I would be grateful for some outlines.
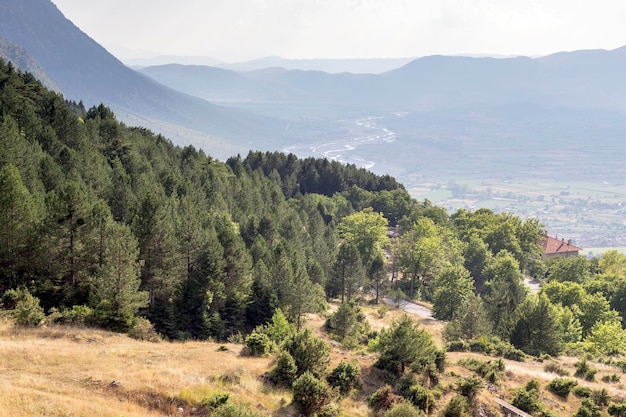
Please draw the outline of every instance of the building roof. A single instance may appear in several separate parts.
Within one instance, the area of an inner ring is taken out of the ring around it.
[[[546,234],[545,233],[539,243],[544,250],[545,254],[557,254],[564,253],[577,252],[583,249],[572,244],[571,245],[571,240],[567,240],[566,242],[564,238],[559,239],[555,236],[556,237],[551,237]]]

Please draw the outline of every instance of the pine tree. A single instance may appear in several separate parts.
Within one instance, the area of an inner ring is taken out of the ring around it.
[[[35,205],[31,195],[21,181],[21,177],[15,166],[10,164],[0,168],[0,293],[9,288],[14,288],[23,283],[23,276],[25,271],[31,239],[35,230],[36,220],[36,214]]]
[[[92,281],[93,291],[93,296],[95,303],[96,314],[101,323],[116,329],[124,329],[130,326],[135,315],[139,309],[145,307],[148,301],[148,293],[139,290],[140,284],[140,269],[138,261],[139,251],[137,241],[127,226],[112,221],[107,224],[103,263],[96,274]]]

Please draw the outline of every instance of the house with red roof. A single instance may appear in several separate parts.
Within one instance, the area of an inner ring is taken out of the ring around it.
[[[565,241],[565,238],[558,239],[558,237],[552,237],[546,234],[543,234],[539,243],[543,250],[543,259],[545,259],[559,256],[562,257],[573,257],[578,256],[582,248],[576,246],[571,243],[571,239]]]

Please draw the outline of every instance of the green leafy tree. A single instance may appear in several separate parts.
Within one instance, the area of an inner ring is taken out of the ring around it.
[[[592,328],[589,334],[584,340],[583,345],[587,350],[604,355],[620,355],[626,353],[626,332],[617,321],[612,321],[608,322],[597,322]]]
[[[171,326],[174,320],[171,313],[167,313],[170,309],[169,303],[173,296],[174,289],[179,285],[183,274],[183,264],[179,246],[175,236],[175,231],[172,213],[164,197],[155,192],[147,192],[141,202],[132,224],[132,228],[139,244],[141,267],[141,275],[142,289],[149,293],[149,318],[159,330]]]
[[[548,267],[547,280],[551,281],[583,283],[587,281],[590,277],[590,265],[588,260],[582,256],[576,257],[556,257],[551,259],[546,262]]]
[[[445,327],[444,335],[448,341],[461,340],[469,340],[477,338],[481,336],[489,336],[492,332],[492,325],[490,321],[482,299],[477,295],[472,294],[460,305],[454,318]]]
[[[62,296],[65,303],[70,304],[86,301],[88,270],[90,255],[86,250],[89,227],[87,223],[90,208],[90,197],[84,183],[79,180],[70,180],[62,184],[59,189],[46,194],[47,216],[45,222],[43,243],[46,253],[45,257],[48,261],[47,268],[55,287],[64,292]]]
[[[355,307],[350,304],[341,304],[336,312],[330,316],[327,322],[330,332],[338,336],[340,340],[342,340],[347,337],[356,337],[360,331],[357,319],[357,313]]]
[[[404,277],[408,279],[410,287],[409,295],[412,299],[415,295],[415,289],[417,285],[422,286],[428,285],[434,278],[442,265],[442,262],[445,258],[442,237],[434,222],[429,218],[424,217],[417,220],[413,228],[401,235],[399,245],[399,263]]]
[[[533,295],[526,298],[524,302],[518,308],[518,317],[517,322],[511,334],[511,343],[516,347],[528,354],[538,356],[543,353],[556,356],[562,351],[562,338],[561,329],[557,308],[553,306],[545,295],[535,296]]]
[[[463,305],[474,293],[474,286],[469,272],[461,265],[450,265],[442,270],[435,280],[435,289],[433,307],[433,315],[438,319],[448,321],[455,318]]]
[[[338,233],[348,242],[355,244],[359,251],[364,265],[368,265],[375,256],[380,253],[388,241],[386,234],[388,223],[381,213],[376,213],[370,210],[363,210],[343,218],[337,226]]]
[[[475,233],[473,233],[468,236],[468,240],[464,243],[463,255],[465,260],[465,268],[469,271],[472,278],[474,280],[477,292],[482,294],[485,281],[483,273],[485,269],[491,262],[492,254],[488,245]]]

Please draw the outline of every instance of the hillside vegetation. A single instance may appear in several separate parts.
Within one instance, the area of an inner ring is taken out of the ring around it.
[[[182,148],[144,128],[122,125],[105,104],[87,108],[46,89],[31,75],[0,60],[0,302],[11,322],[3,329],[3,368],[11,372],[10,387],[21,387],[6,400],[10,410],[22,394],[30,396],[33,410],[23,415],[66,415],[66,407],[37,409],[43,400],[72,394],[96,392],[105,408],[110,394],[131,405],[124,413],[141,413],[141,407],[167,416],[181,409],[189,415],[252,415],[258,402],[262,414],[285,415],[297,410],[307,415],[419,415],[424,412],[450,416],[497,409],[485,396],[498,395],[534,414],[583,415],[619,414],[624,402],[619,372],[625,368],[626,256],[611,250],[595,261],[582,257],[542,260],[539,244],[544,229],[538,221],[483,209],[448,213],[442,208],[413,200],[394,178],[325,159],[299,159],[290,154],[253,152],[221,162],[190,146]],[[547,371],[569,375],[546,384],[547,379],[526,381],[522,390],[512,391],[502,382],[515,377],[504,360],[530,362],[543,359]],[[421,325],[405,314],[384,322],[387,301],[407,298],[431,304],[434,317],[447,324]],[[195,383],[159,381],[164,369],[150,367],[161,358],[183,361],[178,378],[198,378],[201,386],[235,385],[222,393],[194,391]],[[146,341],[170,340],[174,343],[146,344],[94,330],[64,331],[62,325],[107,329]],[[109,362],[80,354],[100,341],[116,352]],[[135,361],[145,364],[131,383],[112,383]],[[544,390],[566,398],[571,390],[584,400],[560,407]],[[544,282],[539,294],[530,294],[523,283],[526,275]],[[219,348],[225,342],[239,356],[202,356]],[[551,361],[562,354],[579,355],[573,366]],[[599,378],[608,388],[581,388],[568,366],[577,378],[596,384]],[[203,362],[220,363],[217,368],[191,370]],[[47,381],[55,364],[68,369]],[[249,379],[251,400],[239,394]],[[95,403],[79,405],[90,416]],[[229,403],[230,394],[248,405]]]

